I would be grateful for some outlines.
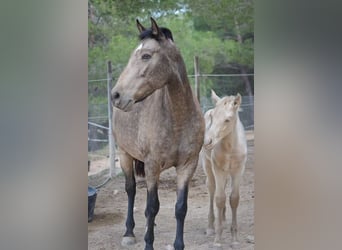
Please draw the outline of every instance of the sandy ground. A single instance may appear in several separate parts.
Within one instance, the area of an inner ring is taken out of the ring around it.
[[[125,231],[125,224],[127,201],[127,197],[124,187],[124,177],[120,174],[98,190],[97,198],[93,221],[88,224],[88,250],[140,250],[144,249],[144,245],[145,219],[144,214],[146,195],[146,187],[144,179],[137,178],[137,190],[135,206],[135,234],[137,242],[135,245],[128,247],[122,247],[120,242]],[[208,203],[208,195],[205,183],[205,175],[202,168],[197,168],[190,186],[188,204],[188,212],[185,222],[184,235],[185,249],[190,250],[203,250],[218,249],[213,246],[214,236],[207,236],[205,233],[207,225]],[[156,219],[154,248],[157,250],[165,250],[170,249],[175,237],[176,227],[176,221],[174,215],[174,209],[176,198],[175,169],[172,168],[162,173],[160,180],[159,194],[160,204],[160,209]],[[240,189],[240,204],[238,210],[238,224],[240,245],[234,249],[249,250],[254,249],[254,146],[254,137],[248,134],[248,157],[246,169]],[[231,213],[228,201],[227,204],[227,222],[223,233],[224,239],[221,250],[231,249],[231,236],[230,231]],[[226,192],[229,196],[230,188],[229,187]]]

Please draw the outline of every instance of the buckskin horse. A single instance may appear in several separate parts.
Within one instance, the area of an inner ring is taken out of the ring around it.
[[[121,167],[125,176],[125,187],[128,198],[128,205],[126,223],[126,230],[121,245],[130,245],[136,242],[133,230],[135,225],[133,212],[136,189],[134,162],[137,169],[136,173],[144,173],[147,186],[147,199],[145,213],[146,221],[145,250],[152,250],[154,239],[154,226],[155,218],[159,210],[158,185],[161,172],[174,166],[177,174],[177,199],[175,207],[175,214],[177,225],[174,247],[177,250],[184,250],[183,234],[185,217],[187,212],[187,204],[189,184],[198,163],[198,158],[204,137],[204,119],[198,101],[194,96],[187,77],[186,67],[180,52],[173,40],[172,33],[169,29],[158,26],[155,20],[151,17],[151,27],[146,29],[137,19],[137,25],[139,32],[140,43],[132,53],[128,63],[111,92],[111,100],[114,107],[113,112],[113,133],[116,141]]]

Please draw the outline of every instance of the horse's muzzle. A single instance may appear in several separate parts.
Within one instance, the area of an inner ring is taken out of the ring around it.
[[[114,107],[115,107],[125,112],[127,112],[131,110],[134,103],[133,99],[129,98],[125,98],[118,92],[113,92],[111,95],[111,101]]]
[[[207,141],[205,141],[203,145],[205,149],[210,150],[214,147],[214,145],[212,139],[211,139]]]

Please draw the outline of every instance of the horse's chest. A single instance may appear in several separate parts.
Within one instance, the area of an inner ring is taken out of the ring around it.
[[[211,156],[213,161],[214,161],[215,165],[226,171],[231,171],[237,168],[240,168],[242,161],[243,163],[244,156],[237,151],[231,150],[227,150],[218,149],[214,150]]]

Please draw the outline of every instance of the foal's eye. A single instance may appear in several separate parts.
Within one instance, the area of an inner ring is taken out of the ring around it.
[[[149,54],[143,54],[141,58],[144,60],[147,60],[151,58],[151,55]]]

